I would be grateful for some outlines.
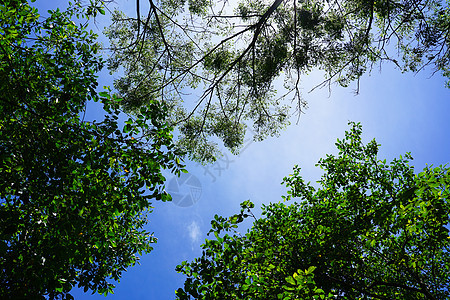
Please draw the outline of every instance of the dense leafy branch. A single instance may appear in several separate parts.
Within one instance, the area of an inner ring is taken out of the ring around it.
[[[118,281],[123,272],[138,261],[138,254],[151,251],[156,239],[145,227],[152,200],[170,200],[170,196],[163,190],[164,178],[161,171],[166,168],[177,174],[181,171],[180,154],[172,142],[172,129],[166,122],[166,104],[157,101],[149,102],[123,124],[119,123],[120,99],[106,91],[97,93],[97,73],[103,66],[95,34],[87,29],[88,21],[99,13],[105,13],[102,2],[90,1],[88,5],[76,1],[66,11],[52,10],[45,19],[25,1],[11,0],[0,4],[0,252],[0,293],[4,299],[33,299],[44,298],[73,299],[69,291],[75,286],[105,294],[112,291],[114,281]],[[104,114],[100,121],[85,121],[83,115],[89,100],[103,104]]]
[[[248,127],[253,127],[256,141],[277,133],[288,124],[293,112],[284,99],[290,97],[296,104],[296,112],[300,113],[307,106],[300,93],[301,77],[314,70],[324,71],[325,79],[315,87],[331,86],[334,82],[346,87],[355,80],[359,92],[359,80],[363,74],[384,61],[392,62],[403,71],[419,71],[429,64],[448,78],[448,59],[449,12],[447,4],[440,1],[393,0],[371,1],[349,0],[321,0],[299,1],[277,0],[269,2],[248,0],[239,2],[232,13],[228,3],[212,3],[205,1],[167,0],[158,1],[150,0],[150,10],[145,24],[140,18],[135,20],[114,14],[111,27],[106,31],[112,45],[110,68],[113,72],[121,65],[126,73],[115,85],[123,100],[124,107],[131,111],[145,104],[148,99],[159,98],[170,104],[169,120],[179,131],[178,146],[187,151],[194,160],[213,161],[219,154],[215,136],[234,152],[239,150]],[[285,91],[280,94],[275,93],[274,82],[283,75],[285,79]],[[138,52],[132,51],[135,41],[141,45]],[[189,95],[200,90],[200,94],[196,99]]]
[[[211,222],[214,238],[207,240],[203,246],[202,256],[191,262],[184,262],[176,269],[187,276],[184,287],[177,290],[178,299],[401,299],[448,299],[450,256],[449,219],[448,215],[450,176],[448,167],[426,168],[418,174],[408,165],[409,153],[389,163],[378,158],[378,145],[374,140],[365,145],[361,138],[362,131],[360,124],[351,124],[351,129],[346,133],[345,138],[336,143],[339,152],[337,156],[328,155],[317,163],[325,172],[315,187],[305,181],[300,175],[300,168],[295,167],[293,174],[283,180],[289,189],[283,201],[298,200],[292,203],[273,203],[263,207],[262,217],[255,220],[252,227],[243,235],[236,232],[238,224],[250,215],[253,204],[249,201],[244,202],[240,213],[228,218],[218,216]]]

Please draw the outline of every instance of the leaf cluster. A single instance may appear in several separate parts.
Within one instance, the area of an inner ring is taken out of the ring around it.
[[[385,1],[335,0],[289,1],[283,0],[263,1],[245,0],[238,3],[231,14],[227,1],[216,3],[207,2],[171,1],[150,1],[150,10],[146,18],[114,17],[107,33],[112,44],[113,72],[120,64],[126,73],[115,84],[124,99],[124,107],[139,107],[156,98],[170,104],[169,118],[171,123],[179,129],[178,144],[192,159],[204,162],[213,161],[219,154],[216,138],[235,154],[242,146],[245,134],[250,130],[255,133],[254,140],[262,140],[269,136],[277,136],[281,130],[289,124],[292,115],[304,111],[306,104],[301,95],[301,78],[315,70],[323,71],[326,78],[315,87],[331,87],[332,82],[346,87],[357,81],[356,92],[359,92],[359,80],[363,74],[384,62],[394,63],[400,70],[417,72],[428,66],[448,77],[449,53],[448,45],[449,21],[448,3],[440,0],[426,1],[405,0]],[[283,77],[285,81],[284,90],[276,92],[275,83]],[[196,101],[182,102],[191,98],[199,91]],[[291,99],[294,105],[287,103],[285,99]]]
[[[24,1],[5,1],[0,6],[0,180],[0,294],[7,299],[61,298],[71,300],[70,290],[75,286],[105,294],[112,292],[112,281],[118,281],[122,273],[137,262],[139,254],[150,252],[157,239],[144,228],[147,213],[151,212],[151,199],[166,201],[172,199],[163,189],[164,178],[161,172],[162,168],[169,168],[176,174],[183,168],[172,142],[172,129],[165,121],[166,105],[156,102],[141,109],[138,115],[127,120],[123,126],[119,123],[120,99],[108,91],[97,94],[97,73],[104,64],[98,53],[97,35],[87,29],[86,19],[102,12],[102,4],[93,0],[87,7],[77,2],[64,11],[52,10],[47,18],[42,18],[37,10]],[[84,121],[84,116],[88,100],[103,104],[105,116],[101,121]],[[84,21],[79,26],[74,21]]]
[[[351,123],[351,128],[346,134],[344,139],[337,142],[338,156],[328,155],[317,164],[325,171],[316,188],[304,181],[300,174],[300,168],[295,167],[292,175],[283,179],[289,190],[284,200],[299,200],[288,205],[283,202],[263,206],[263,216],[255,220],[251,229],[244,235],[237,234],[233,226],[235,222],[244,219],[243,211],[237,219],[216,217],[212,229],[217,239],[207,240],[203,247],[203,255],[191,262],[184,262],[176,268],[178,272],[184,273],[187,277],[184,287],[176,291],[179,299],[318,299],[448,299],[449,273],[449,199],[450,173],[447,167],[426,168],[417,175],[409,164],[410,154],[388,163],[377,158],[378,146],[374,140],[364,145],[361,138],[361,125]],[[220,228],[216,225],[218,219],[222,222]],[[222,229],[230,233],[221,234]]]

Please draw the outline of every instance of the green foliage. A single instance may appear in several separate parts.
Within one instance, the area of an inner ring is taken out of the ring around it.
[[[263,206],[263,216],[255,220],[250,230],[243,235],[236,233],[237,224],[252,214],[250,209],[253,205],[247,200],[240,213],[227,219],[216,215],[211,231],[216,237],[204,243],[202,256],[189,263],[184,261],[176,270],[187,276],[184,287],[177,290],[178,299],[420,299],[448,299],[450,280],[450,246],[449,225],[450,171],[448,167],[428,167],[418,174],[408,165],[409,153],[389,163],[378,158],[378,146],[374,139],[365,146],[361,138],[361,125],[352,123],[344,139],[337,142],[338,155],[328,155],[317,164],[324,172],[317,188],[304,181],[300,174],[300,168],[295,167],[293,174],[283,180],[289,190],[285,201],[299,199],[289,205],[284,202]]]
[[[114,16],[111,25],[106,32],[112,43],[111,70],[116,71],[118,66],[123,67],[124,75],[114,84],[123,98],[123,106],[131,111],[157,98],[169,104],[168,121],[179,129],[178,144],[194,160],[205,162],[213,161],[220,155],[216,142],[217,138],[234,153],[238,153],[248,129],[255,133],[254,140],[262,140],[269,136],[277,136],[283,128],[290,124],[290,116],[307,108],[301,94],[301,78],[315,70],[321,70],[326,78],[315,87],[330,86],[333,82],[345,87],[360,79],[362,75],[383,62],[393,62],[400,70],[417,72],[429,65],[448,78],[450,73],[448,44],[449,12],[448,3],[442,0],[424,1],[401,0],[385,1],[340,0],[331,2],[324,0],[300,1],[273,0],[269,1],[251,0],[238,1],[233,13],[228,5],[211,1],[168,0],[164,1],[150,1],[150,10],[146,19]],[[274,84],[280,78],[285,79],[284,89],[276,92]],[[225,119],[226,131],[214,125],[217,118]],[[200,122],[193,132],[192,123]],[[295,100],[292,108],[286,100]],[[186,130],[193,133],[185,136]]]
[[[286,300],[295,299],[330,299],[334,299],[334,297],[330,292],[326,298],[325,293],[322,289],[317,287],[314,278],[314,271],[317,267],[312,266],[305,270],[298,270],[291,276],[286,277],[287,284],[282,287],[285,289],[284,293],[278,295],[278,299]]]
[[[150,199],[168,201],[171,197],[163,191],[164,178],[161,173],[161,168],[171,168],[176,174],[182,168],[172,142],[171,128],[165,122],[166,104],[154,102],[140,109],[134,118],[129,118],[123,127],[118,123],[120,99],[108,91],[97,94],[96,74],[104,63],[96,54],[99,48],[95,34],[87,30],[86,20],[104,11],[100,2],[92,1],[87,7],[76,1],[67,11],[53,10],[45,20],[25,1],[3,1],[0,7],[0,269],[0,292],[2,298],[13,299],[57,298],[73,299],[69,292],[75,286],[103,294],[112,293],[113,281],[117,281],[128,266],[134,265],[138,259],[137,255],[151,251],[156,238],[144,228],[147,213],[151,212]],[[103,104],[105,116],[101,121],[86,122],[83,117],[89,99]],[[77,25],[76,20],[86,24]]]

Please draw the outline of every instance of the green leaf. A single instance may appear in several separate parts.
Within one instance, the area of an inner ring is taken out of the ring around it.
[[[110,99],[110,94],[108,92],[102,91],[104,92],[99,92],[99,96],[102,97],[109,99]]]
[[[286,281],[292,285],[296,285],[296,282],[292,276],[289,276],[285,278]]]

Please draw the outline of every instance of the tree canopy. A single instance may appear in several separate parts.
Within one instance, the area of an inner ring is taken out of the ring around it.
[[[179,158],[186,150],[192,159],[204,162],[212,161],[219,155],[217,138],[234,152],[238,152],[248,128],[253,128],[257,141],[276,134],[290,122],[289,97],[299,113],[307,105],[300,95],[300,78],[313,70],[323,70],[326,79],[318,86],[336,83],[346,86],[380,63],[388,60],[404,71],[417,71],[429,65],[448,77],[449,8],[443,1],[400,0],[374,1],[343,0],[329,1],[243,1],[231,12],[223,2],[172,0],[151,1],[147,17],[141,17],[138,0],[136,19],[115,11],[112,24],[105,32],[111,42],[111,55],[107,62],[110,71],[125,71],[115,83],[117,94],[108,89],[98,92],[97,74],[105,63],[98,53],[101,47],[87,25],[96,15],[105,13],[103,0],[75,1],[66,10],[52,9],[44,19],[26,0],[4,0],[0,7],[0,295],[11,299],[56,298],[71,299],[70,291],[75,286],[94,292],[108,294],[124,271],[138,261],[138,254],[150,252],[156,239],[144,226],[153,200],[166,201],[172,199],[164,190],[163,168],[177,174],[184,170]],[[285,199],[300,198],[302,202],[272,204],[264,207],[264,217],[256,219],[251,230],[245,235],[231,234],[244,219],[251,216],[252,202],[242,203],[242,212],[229,218],[217,217],[212,223],[216,239],[205,242],[203,258],[179,266],[177,270],[188,276],[185,287],[177,291],[178,298],[258,298],[269,299],[348,298],[393,299],[418,298],[441,299],[448,297],[448,171],[447,167],[429,168],[416,175],[406,159],[395,160],[390,164],[377,160],[377,143],[361,144],[361,126],[353,125],[345,140],[338,142],[339,156],[328,156],[318,163],[326,171],[318,189],[305,183],[296,167],[285,183],[291,189]],[[88,101],[102,104],[104,116],[99,120],[85,120]],[[286,94],[277,94],[274,82],[284,75]],[[198,91],[198,101],[189,102]],[[174,128],[178,139],[172,141]]]
[[[159,99],[169,104],[168,120],[179,130],[178,145],[189,153],[191,158],[202,161],[213,161],[218,155],[217,138],[233,152],[238,152],[248,128],[254,132],[256,141],[278,134],[282,128],[288,125],[293,114],[301,112],[307,105],[301,94],[301,79],[314,70],[320,70],[325,77],[317,86],[330,86],[333,82],[345,87],[356,81],[355,88],[359,92],[359,80],[363,74],[381,66],[385,62],[390,62],[402,71],[418,71],[430,66],[429,70],[449,76],[449,44],[450,13],[447,2],[440,0],[393,0],[371,1],[349,0],[273,0],[269,1],[251,0],[239,1],[235,8],[227,1],[150,0],[148,14],[142,17],[137,0],[137,18],[130,17],[118,12],[114,13],[111,26],[105,32],[110,39],[112,55],[109,60],[110,71],[123,70],[124,74],[116,81],[115,86],[124,100],[122,105],[130,111],[146,105],[147,101]],[[284,79],[284,91],[276,92],[276,79]],[[284,99],[292,100],[293,105]]]
[[[300,168],[296,166],[292,175],[283,179],[289,190],[283,200],[292,203],[280,202],[263,206],[262,217],[256,219],[250,210],[255,206],[249,201],[243,202],[241,212],[228,218],[215,215],[210,232],[216,237],[205,242],[202,256],[191,262],[184,262],[176,269],[187,276],[184,287],[177,290],[177,299],[448,299],[450,295],[450,239],[449,230],[450,190],[450,169],[445,166],[425,168],[422,172],[415,174],[413,167],[408,164],[411,157],[409,153],[389,163],[377,157],[379,145],[373,140],[364,146],[361,137],[361,124],[351,124],[351,129],[335,144],[340,152],[336,155],[328,155],[316,164],[325,172],[315,186],[306,183],[300,174]],[[238,224],[248,217],[254,217],[253,226],[244,235],[237,232]]]
[[[92,1],[87,5],[75,1],[66,11],[50,10],[46,18],[41,17],[36,9],[23,0],[7,0],[0,3],[0,251],[0,293],[4,299],[73,298],[69,292],[75,286],[105,294],[112,291],[113,281],[119,279],[124,270],[138,261],[137,254],[151,251],[156,238],[144,228],[152,199],[167,201],[171,198],[163,190],[164,178],[160,169],[167,168],[178,174],[182,167],[172,141],[172,131],[165,118],[166,105],[156,100],[141,108],[133,118],[125,119],[125,126],[119,123],[119,99],[107,90],[97,93],[97,72],[103,67],[103,61],[97,53],[100,47],[93,32],[87,29],[90,20],[99,13],[105,13],[100,1]],[[100,121],[85,121],[84,117],[88,100],[103,104],[105,117]]]

